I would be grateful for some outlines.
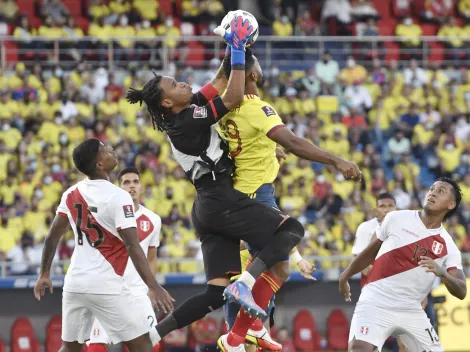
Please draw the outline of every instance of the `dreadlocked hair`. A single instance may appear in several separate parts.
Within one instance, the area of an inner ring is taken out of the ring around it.
[[[166,125],[164,119],[165,115],[169,113],[169,109],[161,105],[162,91],[160,84],[162,77],[154,72],[153,73],[155,77],[145,84],[142,90],[138,90],[133,88],[130,88],[127,93],[126,98],[129,103],[134,104],[139,103],[141,107],[144,101],[146,105],[151,117],[154,129],[158,129],[160,131],[166,131]]]

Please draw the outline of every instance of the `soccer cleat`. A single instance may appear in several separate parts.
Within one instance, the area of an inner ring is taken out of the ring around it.
[[[274,351],[282,351],[282,345],[277,342],[273,340],[268,331],[264,326],[263,329],[259,331],[256,331],[249,329],[246,336],[246,341],[254,345],[258,348],[263,349]]]
[[[255,317],[263,319],[267,317],[266,312],[259,306],[255,302],[253,298],[252,293],[248,286],[244,282],[236,281],[231,284],[225,289],[223,294],[225,299],[231,302],[235,302],[239,304],[250,317]]]
[[[227,334],[220,336],[217,342],[217,346],[220,351],[225,352],[246,352],[245,347],[243,343],[238,346],[234,347],[229,345],[227,340],[228,334]]]

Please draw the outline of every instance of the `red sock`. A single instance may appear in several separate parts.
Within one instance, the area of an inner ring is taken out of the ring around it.
[[[263,308],[267,307],[272,297],[279,289],[281,285],[277,279],[273,275],[268,272],[264,272],[256,281],[252,290],[253,298],[258,305]],[[252,318],[247,314],[245,314],[243,308],[241,308],[230,333],[229,333],[227,342],[234,347],[244,343],[247,331],[250,327],[258,318]]]
[[[94,343],[89,345],[87,351],[90,352],[107,352],[108,350],[107,345],[103,344],[100,344]]]
[[[256,319],[252,324],[250,327],[250,329],[256,331],[260,331],[262,330],[264,326],[261,320],[262,319]]]

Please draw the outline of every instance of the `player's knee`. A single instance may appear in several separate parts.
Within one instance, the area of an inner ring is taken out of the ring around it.
[[[216,285],[208,284],[206,288],[205,293],[207,305],[210,311],[216,310],[224,306],[225,302],[223,295],[224,289],[225,291],[225,286]]]
[[[274,275],[277,280],[282,283],[286,281],[289,277],[290,273],[289,266],[289,262],[287,261],[281,261],[283,262],[279,262],[272,267],[269,271],[272,275]]]
[[[108,350],[107,345],[103,344],[94,343],[89,345],[87,351],[90,352],[107,352]]]
[[[291,248],[295,246],[303,239],[305,232],[304,228],[301,223],[297,220],[291,217],[290,217],[285,221],[284,221],[278,229],[278,232],[283,232],[285,237],[289,243],[289,245],[293,244]]]

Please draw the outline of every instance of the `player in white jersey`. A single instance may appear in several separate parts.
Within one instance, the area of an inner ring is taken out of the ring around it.
[[[431,290],[435,278],[439,277],[451,294],[460,299],[464,299],[466,295],[466,279],[462,269],[461,254],[451,237],[441,224],[456,213],[462,198],[461,190],[456,182],[449,178],[440,178],[431,187],[425,197],[424,208],[419,211],[409,210],[390,212],[376,232],[376,236],[368,247],[357,256],[340,276],[339,287],[341,294],[350,302],[351,296],[348,279],[365,268],[375,259],[367,285],[363,288],[352,319],[349,340],[349,352],[372,352],[376,347],[380,352],[384,342],[390,335],[399,338],[410,352],[434,352],[443,351],[437,335],[421,306],[422,302]]]
[[[131,352],[151,352],[152,348],[148,333],[152,328],[147,319],[147,314],[136,301],[124,281],[123,276],[130,256],[139,274],[148,288],[148,294],[152,304],[167,312],[173,309],[172,298],[157,282],[149,267],[147,260],[138,240],[132,199],[129,193],[109,182],[109,175],[117,164],[117,158],[112,148],[106,148],[98,139],[89,139],[80,144],[73,152],[74,163],[78,170],[89,177],[71,187],[64,193],[44,246],[40,276],[34,288],[35,297],[39,300],[47,287],[52,294],[52,283],[50,277],[51,264],[60,239],[71,227],[75,236],[75,247],[71,260],[71,264],[65,277],[62,307],[62,338],[63,342],[60,352],[79,352],[90,335],[93,322],[95,316],[99,319],[113,343],[124,342]]]
[[[370,243],[375,233],[377,228],[387,214],[392,211],[396,211],[396,203],[394,197],[389,193],[386,192],[379,194],[376,200],[376,217],[373,218],[360,224],[357,229],[354,244],[352,250],[352,254],[355,256],[359,255]],[[372,264],[362,271],[361,282],[361,287],[364,286],[372,269]]]
[[[139,203],[142,190],[139,171],[133,167],[129,167],[119,172],[118,179],[120,187],[131,195],[135,211],[135,216],[137,224],[137,231],[140,244],[147,257],[152,274],[156,275],[157,255],[157,248],[159,245],[159,239],[161,227],[161,220],[159,216],[143,206]],[[129,261],[125,270],[123,278],[129,287],[131,292],[136,298],[137,304],[142,306],[143,311],[147,312],[147,317],[149,325],[154,328],[157,323],[156,317],[147,293],[149,290],[138,274],[133,263]],[[95,318],[89,342],[88,352],[103,352],[107,351],[107,345],[112,343],[111,339],[97,318]],[[155,329],[151,329],[149,333],[153,344],[157,343],[158,336]]]

